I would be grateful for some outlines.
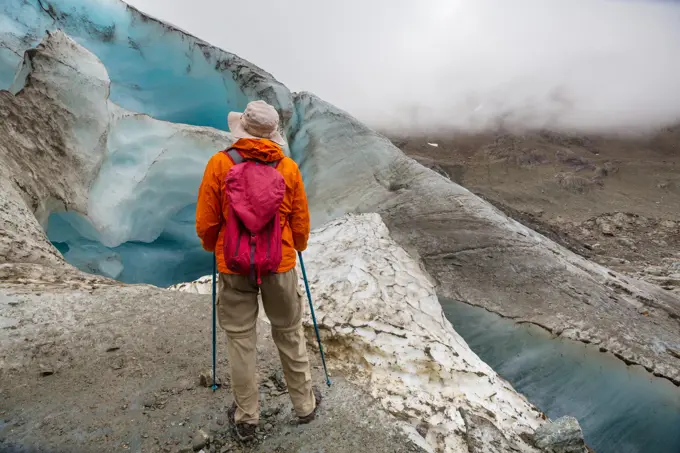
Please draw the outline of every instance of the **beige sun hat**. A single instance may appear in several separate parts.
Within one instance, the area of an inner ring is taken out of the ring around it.
[[[275,108],[264,101],[258,100],[249,103],[243,113],[237,112],[230,112],[228,115],[228,127],[235,138],[262,138],[270,140],[280,145],[284,146],[286,143],[283,137],[278,130],[279,120],[279,116]]]

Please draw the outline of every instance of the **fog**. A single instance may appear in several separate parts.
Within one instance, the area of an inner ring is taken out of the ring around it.
[[[680,3],[665,1],[547,0],[372,0],[332,2],[313,0],[266,1],[164,0],[130,0],[133,5],[158,18],[166,20],[215,45],[239,55],[269,71],[293,91],[311,91],[377,128],[428,132],[457,129],[474,130],[499,127],[544,128],[590,131],[643,131],[680,122]]]

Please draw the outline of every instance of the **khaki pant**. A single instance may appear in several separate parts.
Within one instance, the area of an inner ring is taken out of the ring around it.
[[[226,332],[228,339],[228,353],[230,368],[232,389],[237,408],[235,416],[235,422],[257,424],[259,420],[259,389],[256,374],[256,329],[259,306],[257,297],[260,289],[265,312],[271,323],[273,339],[278,349],[290,397],[297,415],[303,417],[310,414],[315,408],[315,400],[312,390],[310,366],[301,322],[302,312],[302,299],[297,289],[297,273],[294,269],[285,273],[268,275],[262,278],[262,283],[259,287],[246,276],[225,274],[220,273],[217,309],[220,325]]]

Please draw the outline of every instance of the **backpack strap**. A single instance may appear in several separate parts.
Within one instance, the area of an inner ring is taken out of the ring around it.
[[[230,149],[226,151],[225,152],[230,158],[234,164],[235,165],[237,165],[244,162],[245,160],[241,154],[235,149]]]
[[[275,161],[271,162],[261,162],[257,160],[253,159],[245,159],[238,150],[232,148],[224,151],[230,158],[235,165],[241,164],[246,161],[250,161],[255,162],[269,166],[273,168],[277,168],[280,160]]]

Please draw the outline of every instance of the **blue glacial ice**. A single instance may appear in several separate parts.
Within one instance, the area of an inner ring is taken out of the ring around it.
[[[262,98],[279,107],[286,122],[292,115],[292,99],[287,88],[273,78],[270,74],[235,55],[216,48],[173,27],[144,15],[119,0],[3,0],[0,10],[0,89],[7,89],[12,83],[25,51],[37,45],[48,30],[60,29],[99,58],[108,70],[111,81],[111,101],[129,110],[145,113],[157,119],[181,123],[225,129],[227,111],[242,109],[250,99]]]
[[[54,99],[73,115],[70,134],[89,175],[84,178],[90,190],[65,213],[58,211],[38,216],[47,227],[48,235],[60,248],[68,261],[81,269],[133,283],[144,282],[163,285],[190,280],[206,273],[211,264],[210,256],[202,252],[193,227],[192,210],[203,169],[210,156],[232,142],[231,137],[218,129],[226,129],[226,116],[229,111],[243,109],[249,100],[264,99],[277,107],[287,127],[294,123],[292,94],[268,73],[240,58],[146,16],[118,0],[88,1],[7,0],[0,7],[0,88],[16,93],[23,88],[27,75],[51,88]],[[53,37],[54,46],[50,50],[59,64],[24,57],[24,53],[38,44],[47,32],[61,30],[82,47],[61,43],[62,37]]]
[[[60,247],[68,261],[80,269],[133,283],[143,282],[167,285],[203,274],[211,265],[210,255],[202,252],[193,227],[195,196],[207,160],[216,152],[228,146],[233,140],[230,134],[216,129],[166,122],[124,109],[108,99],[110,83],[106,69],[98,59],[60,31],[52,33],[39,47],[39,52],[27,56],[14,82],[13,91],[19,91],[25,83],[29,90],[42,90],[52,102],[68,112],[68,130],[64,132],[64,140],[83,170],[81,181],[87,192],[84,197],[71,197],[63,208],[68,212],[53,212],[47,223],[48,237]]]

